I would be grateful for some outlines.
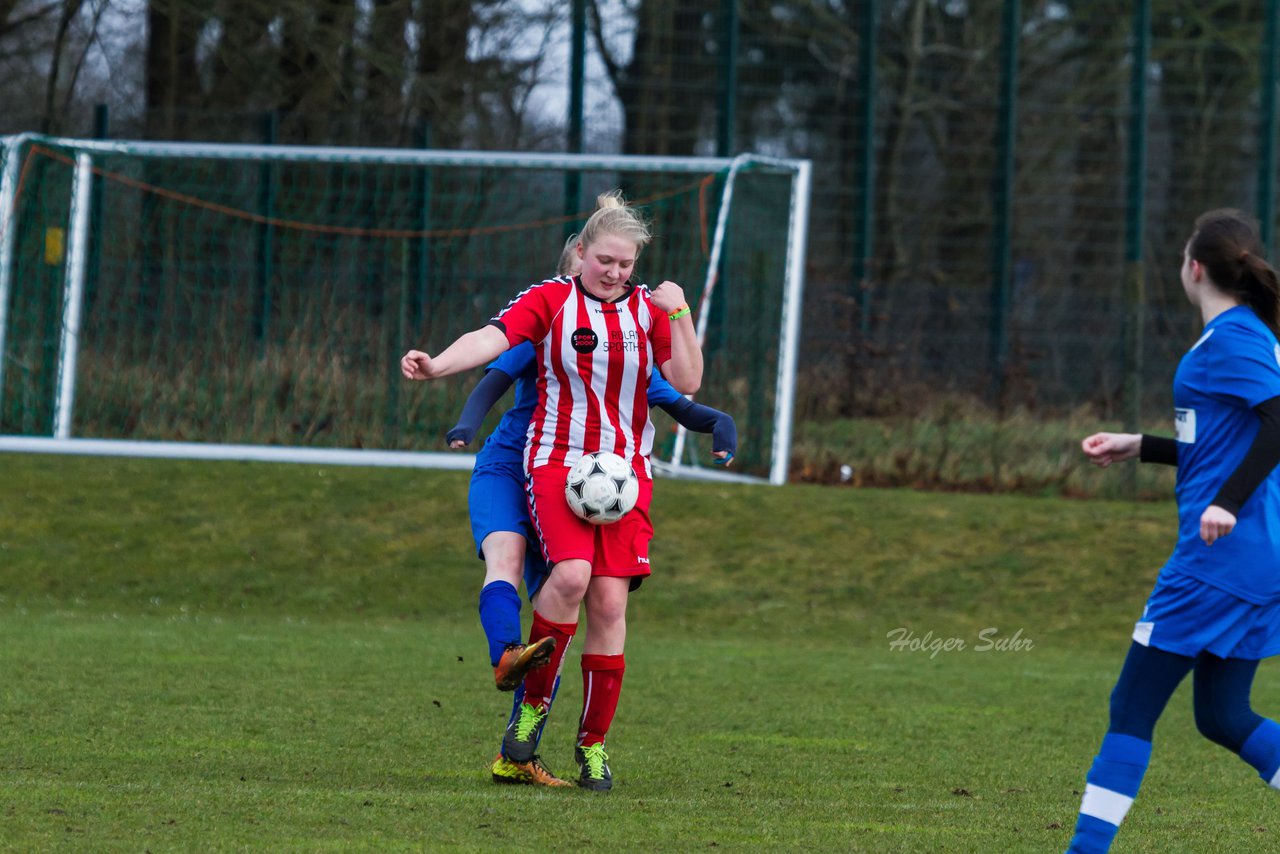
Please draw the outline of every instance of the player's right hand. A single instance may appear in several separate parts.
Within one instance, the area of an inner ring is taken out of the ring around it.
[[[1141,435],[1100,432],[1085,438],[1082,442],[1082,450],[1093,464],[1104,468],[1115,462],[1127,460],[1138,456],[1141,448]]]
[[[402,357],[400,365],[404,377],[411,380],[426,380],[431,378],[432,361],[430,356],[425,352],[414,350],[410,350]]]
[[[664,312],[671,313],[687,303],[681,286],[674,282],[667,280],[651,290],[651,299],[654,305]]]

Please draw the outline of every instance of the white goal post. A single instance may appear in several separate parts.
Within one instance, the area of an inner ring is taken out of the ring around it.
[[[385,361],[428,331],[437,349],[457,330],[477,327],[527,281],[507,280],[510,268],[550,254],[575,221],[573,205],[591,207],[593,187],[642,186],[665,225],[657,234],[657,260],[680,271],[695,303],[696,328],[703,344],[715,324],[726,341],[748,324],[772,351],[757,367],[773,374],[742,375],[716,389],[715,367],[747,361],[730,353],[708,363],[707,401],[739,417],[732,404],[751,393],[772,423],[751,428],[769,448],[751,475],[691,464],[683,430],[674,437],[669,460],[654,459],[661,474],[712,480],[786,482],[791,443],[811,175],[810,162],[746,154],[733,158],[633,156],[83,140],[24,134],[0,139],[0,451],[456,468],[470,468],[473,455],[411,450],[424,444],[410,432],[436,405],[395,388]],[[197,348],[202,368],[222,352],[246,352],[197,381],[182,380],[181,349]],[[479,271],[497,254],[496,240],[513,249],[509,265]],[[302,378],[312,356],[332,363],[319,378]],[[339,412],[343,393],[364,409],[354,420]],[[352,432],[341,435],[323,423],[322,410]],[[266,415],[261,399],[275,395],[283,411]],[[297,373],[289,390],[275,376]],[[264,442],[247,431],[260,420]],[[457,410],[455,393],[439,409]],[[356,343],[378,339],[358,353]]]

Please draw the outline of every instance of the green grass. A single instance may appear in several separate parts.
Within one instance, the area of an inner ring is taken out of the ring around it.
[[[1171,541],[1173,506],[803,486],[775,489],[660,482],[655,505],[654,576],[632,600],[626,686],[609,747],[617,785],[611,795],[492,786],[484,773],[505,720],[507,696],[493,691],[473,605],[481,574],[466,532],[464,474],[381,470],[0,456],[0,847],[6,850],[246,850],[751,849],[929,852],[1054,851],[1066,847],[1088,764],[1105,727],[1106,701],[1134,619]],[[1115,851],[1253,851],[1275,847],[1274,796],[1247,766],[1195,734],[1185,685],[1159,726],[1153,766]],[[573,652],[543,750],[552,768],[567,774],[581,687]],[[965,650],[893,650],[885,634],[900,627],[934,639],[962,638]],[[1033,644],[1018,651],[977,651],[986,628]],[[1280,694],[1264,664],[1254,696],[1258,709],[1275,711]]]

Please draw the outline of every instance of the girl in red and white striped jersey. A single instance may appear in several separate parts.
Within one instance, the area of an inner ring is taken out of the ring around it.
[[[582,263],[580,276],[550,279],[524,290],[484,328],[465,334],[435,358],[413,349],[402,358],[402,372],[409,379],[432,379],[485,364],[514,344],[529,340],[537,351],[539,401],[532,420],[525,455],[530,509],[552,571],[539,593],[529,643],[552,637],[556,648],[549,665],[531,672],[525,679],[525,701],[504,738],[503,752],[513,763],[531,762],[563,656],[577,629],[579,609],[584,602],[592,629],[583,652],[584,704],[576,752],[580,768],[579,785],[606,790],[612,782],[602,745],[617,706],[624,666],[625,616],[628,593],[650,572],[648,548],[653,531],[648,512],[652,483],[649,461],[653,434],[646,397],[649,374],[657,366],[676,390],[690,395],[701,385],[702,355],[682,288],[668,281],[652,289],[630,282],[636,259],[651,237],[643,218],[615,192],[599,197],[599,207],[584,227],[577,248]],[[642,485],[636,508],[614,525],[594,526],[572,514],[563,496],[568,469],[584,453],[609,450],[630,461]]]

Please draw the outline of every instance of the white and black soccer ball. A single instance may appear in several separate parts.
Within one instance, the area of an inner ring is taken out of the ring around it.
[[[570,471],[566,483],[566,499],[573,512],[582,519],[597,525],[612,524],[620,519],[635,506],[639,496],[639,482],[630,465],[619,455],[609,452],[597,452],[583,455]]]

